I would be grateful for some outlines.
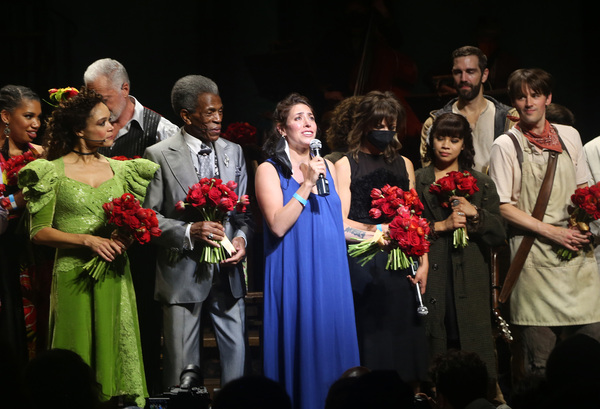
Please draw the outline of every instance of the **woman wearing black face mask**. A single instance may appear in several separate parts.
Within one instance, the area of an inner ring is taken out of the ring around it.
[[[411,382],[416,388],[419,382],[426,379],[428,359],[424,325],[417,312],[416,290],[414,284],[419,282],[421,292],[425,291],[428,268],[427,255],[420,257],[416,275],[412,277],[410,270],[386,270],[387,252],[381,252],[362,267],[357,258],[349,257],[350,270],[354,299],[361,364],[371,369],[395,369],[404,381]],[[337,188],[341,200],[346,238],[349,243],[371,238],[378,230],[387,231],[388,225],[381,219],[374,219],[368,214],[371,207],[371,190],[386,185],[396,186],[405,191],[415,187],[414,167],[410,160],[399,154],[400,143],[396,134],[404,131],[406,116],[405,110],[392,93],[373,91],[366,95],[356,109],[354,125],[349,135],[349,147],[347,155],[336,162]]]

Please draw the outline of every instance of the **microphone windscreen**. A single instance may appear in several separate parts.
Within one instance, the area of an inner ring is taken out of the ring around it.
[[[322,148],[322,144],[320,140],[318,139],[314,139],[310,141],[309,145],[311,150],[317,149],[321,149]]]

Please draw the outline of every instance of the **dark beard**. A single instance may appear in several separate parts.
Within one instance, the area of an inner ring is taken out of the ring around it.
[[[479,84],[475,85],[468,91],[462,90],[459,88],[460,84],[456,87],[457,91],[461,98],[467,101],[470,101],[476,98],[479,94],[482,85],[481,81]]]

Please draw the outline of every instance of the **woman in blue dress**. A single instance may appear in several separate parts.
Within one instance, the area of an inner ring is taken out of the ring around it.
[[[256,175],[256,196],[266,224],[265,235],[264,343],[264,375],[285,385],[295,409],[309,409],[322,408],[329,388],[347,369],[359,365],[359,360],[352,297],[346,252],[340,201],[335,188],[335,169],[331,163],[318,156],[311,158],[309,144],[316,137],[317,127],[312,109],[307,99],[297,94],[291,94],[277,105],[274,115],[274,132],[264,147],[269,159],[258,167]],[[329,183],[330,195],[320,196],[315,186],[320,174],[325,175]]]

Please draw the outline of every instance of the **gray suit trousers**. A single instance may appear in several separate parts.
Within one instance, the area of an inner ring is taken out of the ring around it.
[[[163,322],[165,346],[163,372],[163,387],[167,388],[179,384],[181,371],[189,364],[194,364],[200,366],[200,354],[202,338],[201,327],[201,313],[203,307],[209,308],[220,356],[221,370],[221,385],[243,376],[246,358],[245,331],[245,306],[243,297],[236,300],[217,286],[213,286],[207,299],[200,303],[178,304],[163,304]]]

